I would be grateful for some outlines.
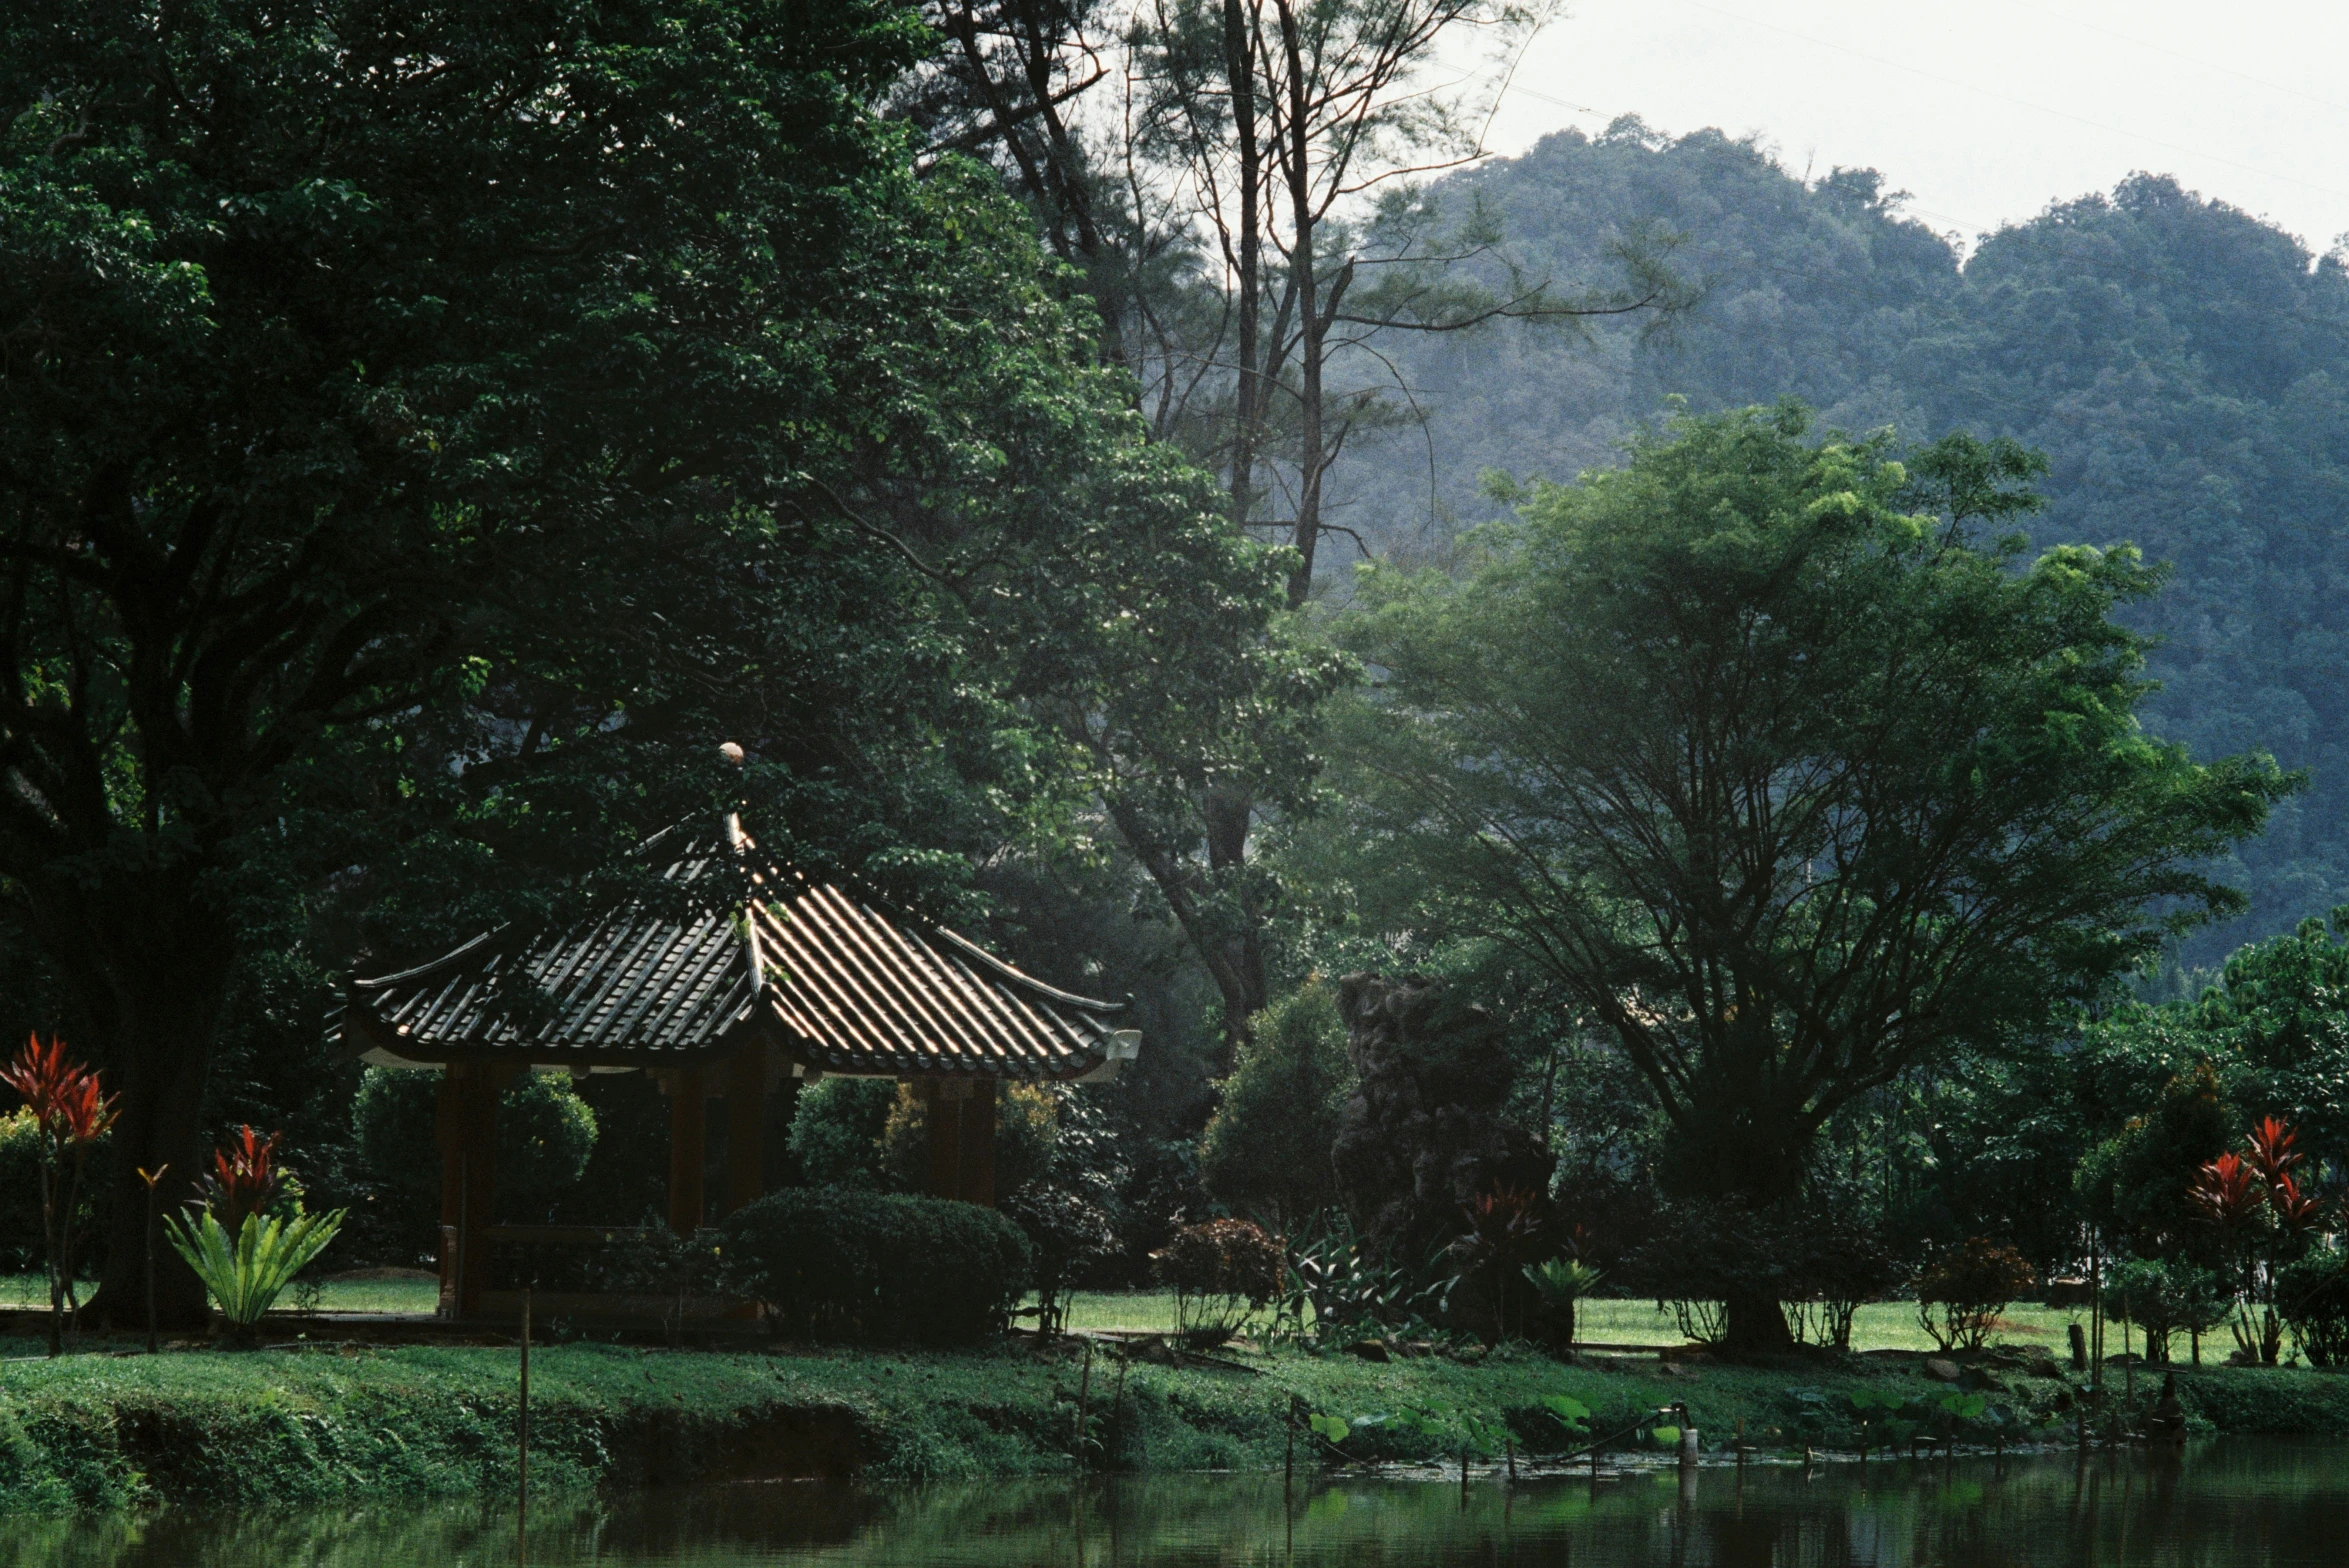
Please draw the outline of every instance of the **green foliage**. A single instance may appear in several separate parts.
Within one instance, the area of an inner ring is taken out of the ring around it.
[[[1723,1304],[1738,1297],[1767,1302],[1781,1315],[1790,1336],[1847,1347],[1852,1317],[1859,1303],[1884,1296],[1905,1274],[1880,1229],[1845,1194],[1829,1191],[1760,1208],[1698,1200],[1675,1200],[1656,1209],[1643,1240],[1617,1271],[1617,1282],[1669,1305],[1684,1335],[1707,1343],[1723,1339],[1729,1328]]]
[[[1013,1192],[1042,1176],[1051,1159],[1059,1125],[1059,1102],[1050,1086],[1004,1080],[995,1085],[995,1187],[998,1194]],[[886,1185],[901,1191],[922,1191],[928,1184],[928,1106],[907,1086],[900,1086],[881,1132],[880,1167]]]
[[[1200,1141],[1200,1176],[1211,1195],[1234,1211],[1261,1213],[1282,1232],[1338,1201],[1331,1155],[1353,1074],[1346,1052],[1346,1031],[1327,983],[1317,979],[1268,1007],[1220,1088],[1220,1102]]]
[[[29,1107],[21,1107],[0,1118],[0,1256],[12,1270],[23,1271],[33,1268],[43,1256],[44,1238],[41,1204],[40,1170],[46,1155],[46,1145],[37,1120]]]
[[[330,1244],[346,1215],[340,1210],[282,1218],[248,1213],[234,1239],[209,1210],[187,1217],[164,1215],[165,1236],[204,1284],[232,1329],[245,1339],[285,1287]]]
[[[2172,1010],[2223,1073],[2226,1097],[2248,1115],[2279,1114],[2299,1125],[2318,1155],[2349,1160],[2349,906],[2333,912],[2327,921],[2305,920],[2293,932],[2241,947],[2225,961],[2216,983],[2192,1003]]]
[[[1057,1334],[1065,1327],[1071,1289],[1079,1273],[1114,1250],[1118,1240],[1109,1211],[1076,1187],[1049,1181],[1031,1181],[1006,1195],[998,1207],[1028,1238],[1033,1262],[1033,1284],[1038,1300],[1035,1313],[1040,1331]]]
[[[2335,1248],[2316,1252],[2280,1268],[2275,1281],[2276,1309],[2292,1333],[2296,1344],[2314,1366],[2349,1367],[2349,1252]]]
[[[1288,1262],[1278,1242],[1251,1221],[1220,1219],[1181,1227],[1165,1247],[1151,1255],[1156,1277],[1177,1293],[1177,1333],[1210,1343],[1229,1337],[1254,1311],[1261,1310],[1283,1292]]]
[[[1849,1393],[1848,1404],[1860,1423],[1859,1439],[1872,1447],[1899,1447],[1922,1435],[1950,1441],[2044,1441],[2060,1430],[2061,1415],[2047,1410],[2034,1411],[2021,1400],[1994,1400],[1981,1390],[1940,1389],[1917,1392],[1903,1389],[1862,1387]],[[1825,1404],[1824,1396],[1810,1395],[1818,1404]]]
[[[2236,1295],[2217,1271],[2180,1260],[2132,1259],[2111,1266],[2102,1285],[2107,1314],[2135,1324],[2145,1333],[2145,1357],[2154,1363],[2171,1360],[2170,1338],[2176,1333],[2206,1334],[2228,1322],[2236,1310]]]
[[[890,1079],[828,1076],[800,1091],[789,1134],[789,1146],[804,1180],[811,1184],[921,1193],[929,1184],[927,1107],[909,1088]],[[1058,1125],[1058,1106],[1051,1089],[1036,1085],[1007,1082],[996,1085],[996,1190],[1008,1194],[1038,1177],[1049,1162]]]
[[[842,434],[816,307],[900,290],[848,287],[902,217],[911,170],[866,105],[918,50],[907,14],[889,5],[553,6],[409,14],[329,0],[288,14],[237,2],[153,15],[43,3],[8,10],[0,36],[0,319],[44,324],[0,374],[0,519],[12,596],[37,609],[8,642],[6,740],[47,805],[6,833],[6,875],[48,889],[19,930],[71,990],[141,998],[122,1037],[93,1042],[130,1084],[117,1163],[191,1174],[195,1123],[143,1101],[153,1084],[201,1085],[224,1001],[251,971],[289,962],[312,985],[364,944],[387,956],[476,926],[514,881],[570,880],[678,794],[577,785],[687,737],[708,746],[720,668],[806,669],[781,653],[859,621],[853,586],[894,583],[898,570],[788,542],[787,490]],[[382,871],[415,903],[383,927],[316,940],[318,904],[393,904]],[[111,1283],[136,1295],[139,1213],[116,1205]],[[550,848],[526,874],[486,847]],[[440,907],[408,876],[438,862]],[[905,642],[906,616],[888,604],[889,646]]]
[[[730,1285],[758,1298],[775,1313],[778,1330],[788,1336],[886,1343],[971,1343],[1001,1331],[1029,1281],[1029,1245],[1017,1226],[991,1208],[939,1199],[834,1188],[800,1188],[771,1194],[729,1216],[721,1228],[720,1249]]]
[[[51,806],[8,836],[1,874],[46,888],[41,918],[16,924],[64,995],[143,996],[135,1035],[96,1043],[140,1084],[198,1081],[222,1017],[292,1066],[237,1089],[300,1102],[327,1074],[314,1040],[318,988],[351,963],[388,970],[504,921],[568,921],[648,890],[618,858],[644,832],[747,796],[767,846],[814,873],[842,872],[930,913],[970,913],[970,859],[1093,848],[1086,811],[1189,819],[1198,787],[1244,775],[1268,804],[1299,800],[1315,765],[1308,710],[1346,664],[1281,627],[1283,561],[1228,526],[1211,479],[1147,437],[1125,376],[1096,363],[1097,327],[990,175],[952,157],[925,163],[878,104],[926,45],[915,9],[880,3],[557,4],[411,16],[334,0],[287,17],[239,3],[149,17],[40,3],[0,21],[0,89],[19,113],[0,145],[0,320],[41,319],[39,341],[0,366],[1,519],[13,593],[38,610],[9,646],[18,707],[0,721]],[[193,1168],[186,1138],[122,1151],[126,1163]],[[123,1296],[135,1296],[136,1224],[108,1248]]]
[[[2011,1246],[2000,1246],[1980,1237],[1936,1255],[1918,1275],[1916,1286],[1919,1321],[1942,1350],[1981,1350],[1996,1326],[1996,1317],[2010,1301],[2031,1289],[2035,1279],[2028,1261]]]
[[[1592,1412],[1589,1406],[1571,1396],[1563,1394],[1552,1394],[1542,1397],[1541,1405],[1560,1421],[1574,1428],[1586,1427]]]
[[[1628,467],[1537,489],[1518,520],[1479,532],[1460,573],[1366,567],[1346,641],[1387,676],[1349,712],[1325,853],[1365,893],[1376,930],[1430,944],[1494,941],[1557,983],[1620,1041],[1671,1117],[1677,1150],[1665,1173],[1688,1192],[1776,1199],[1793,1188],[1814,1130],[1842,1106],[1905,1071],[2049,1020],[2053,1006],[2092,995],[2174,935],[2242,902],[2201,868],[2258,827],[2294,785],[2262,757],[2199,764],[2138,729],[2144,643],[2114,619],[2159,581],[2132,551],[2059,547],[2028,563],[2004,530],[2031,511],[2043,462],[2011,444],[1957,438],[1905,454],[1887,437],[1813,436],[1806,411],[1785,405],[1675,421],[1632,442]]]
[[[232,1357],[196,1354],[0,1363],[0,1509],[239,1508],[261,1517],[292,1502],[513,1497],[514,1350],[507,1346],[374,1346],[346,1356],[268,1350]],[[982,1481],[999,1488],[1028,1475],[1061,1489],[1068,1475],[1074,1367],[1059,1357],[767,1347],[673,1352],[584,1341],[533,1349],[532,1488],[586,1498],[647,1483],[719,1480],[739,1466],[745,1430],[807,1431],[883,1475]],[[1384,1364],[1279,1350],[1257,1362],[1262,1376],[1133,1360],[1115,1417],[1096,1362],[1092,1404],[1120,1467],[1156,1475],[1219,1463],[1210,1491],[1229,1495],[1234,1471],[1279,1474],[1295,1407],[1334,1419],[1406,1406],[1508,1416],[1521,1447],[1573,1446],[1542,1403],[1559,1394],[1588,1409],[1593,1433],[1612,1433],[1684,1396],[1697,1424],[1718,1437],[1744,1419],[1752,1442],[1820,1410],[1819,1442],[1849,1448],[1858,1432],[1851,1392],[1875,1389],[1938,1433],[1943,1387],[1821,1363],[1790,1389],[1785,1368],[1716,1363],[1669,1380],[1637,1366],[1598,1369],[1503,1353],[1474,1364],[1434,1356]],[[2222,1430],[2349,1434],[2349,1380],[2302,1371],[2211,1366],[2187,1384],[2188,1407]],[[2020,1430],[2040,1424],[2063,1385],[2019,1377],[1983,1411],[2011,1410]],[[1458,1453],[1441,1435],[1373,1431],[1343,1445],[1348,1453],[1403,1452],[1424,1460]],[[479,1510],[463,1510],[439,1560],[479,1556]],[[1330,1456],[1300,1432],[1294,1450],[1301,1466]],[[2332,1482],[2320,1453],[2309,1472]]]
[[[1539,1264],[1526,1266],[1524,1275],[1535,1288],[1543,1304],[1549,1307],[1563,1307],[1590,1293],[1604,1276],[1602,1271],[1578,1260],[1553,1258]]]
[[[1422,541],[1431,521],[1489,516],[1474,479],[1486,467],[1559,477],[1615,461],[1620,433],[1680,393],[1700,412],[1799,395],[1846,429],[1998,429],[2048,453],[2053,463],[2034,540],[2134,545],[2176,567],[2179,590],[2126,611],[2130,625],[2158,638],[2147,667],[2163,686],[2140,709],[2149,731],[2206,757],[2261,747],[2314,774],[2310,799],[2235,852],[2225,877],[2251,894],[2253,918],[2185,939],[2183,961],[2214,966],[2233,945],[2349,899],[2349,849],[2334,829],[2349,798],[2349,702],[2330,675],[2349,619],[2341,495],[2349,464],[2349,267],[2246,212],[2147,173],[1983,235],[1967,257],[1901,202],[1899,170],[1834,169],[1816,177],[1780,161],[1762,140],[1701,129],[1674,140],[1626,117],[1595,138],[1568,131],[1438,184],[1453,206],[1481,197],[1502,216],[1522,266],[1565,281],[1606,275],[1608,241],[1630,224],[1660,222],[1683,237],[1674,264],[1707,282],[1706,296],[1662,339],[1633,322],[1599,324],[1595,353],[1567,356],[1509,335],[1398,344],[1401,374],[1431,413],[1430,429],[1352,455],[1347,495],[1380,542]]]
[[[581,1178],[599,1137],[596,1117],[566,1075],[527,1073],[500,1093],[497,1115],[496,1175],[499,1194],[524,1201],[543,1200],[568,1189]],[[435,1126],[438,1074],[372,1066],[365,1071],[351,1106],[352,1127],[362,1156],[377,1181],[412,1198],[438,1198],[441,1179]]]
[[[1414,1277],[1412,1270],[1373,1255],[1363,1244],[1344,1211],[1332,1209],[1287,1235],[1287,1276],[1295,1291],[1284,1310],[1300,1328],[1310,1304],[1314,1333],[1323,1344],[1335,1344],[1372,1334],[1426,1328],[1420,1309],[1432,1310],[1443,1283]]]
[[[2208,1229],[2187,1196],[2197,1170],[2234,1145],[2237,1114],[2223,1099],[2217,1074],[2205,1063],[2169,1080],[2152,1106],[2089,1152],[2080,1164],[2076,1182],[2089,1216],[2147,1256],[2183,1249],[2206,1255],[2212,1248]]]
[[[789,1147],[803,1179],[813,1185],[882,1190],[893,1179],[883,1160],[883,1138],[898,1101],[898,1085],[891,1079],[829,1076],[800,1089],[789,1134]]]

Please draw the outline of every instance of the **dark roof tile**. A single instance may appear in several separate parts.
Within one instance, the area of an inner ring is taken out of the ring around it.
[[[663,876],[697,886],[722,879],[723,903],[680,915],[633,904],[535,940],[511,928],[477,937],[432,963],[349,986],[341,1035],[348,1044],[380,1059],[419,1062],[507,1057],[543,1064],[657,1064],[690,1061],[736,1047],[746,1030],[765,1034],[808,1066],[831,1072],[897,1075],[959,1071],[1054,1079],[1080,1077],[1109,1061],[1120,1006],[1062,992],[1016,970],[956,934],[812,880],[764,855],[731,815],[722,834],[689,836],[675,829],[649,842],[640,853],[674,855]],[[507,997],[518,970],[529,985],[518,1004]]]

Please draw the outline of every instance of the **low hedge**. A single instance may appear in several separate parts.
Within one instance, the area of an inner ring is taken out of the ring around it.
[[[994,1209],[950,1200],[832,1188],[802,1188],[773,1193],[730,1216],[722,1228],[721,1246],[732,1287],[768,1305],[782,1334],[806,1339],[941,1345],[971,1343],[1002,1331],[1030,1281],[1029,1243],[1018,1227]]]
[[[2296,1344],[2314,1366],[2349,1366],[2349,1252],[2320,1251],[2283,1268],[2277,1277],[2275,1299],[2279,1313],[2292,1330]]]

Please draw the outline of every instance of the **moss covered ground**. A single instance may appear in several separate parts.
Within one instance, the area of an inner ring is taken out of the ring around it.
[[[850,1473],[903,1480],[1069,1472],[1078,1465],[1129,1471],[1278,1468],[1293,1407],[1344,1435],[1338,1448],[1309,1435],[1298,1455],[1304,1465],[1528,1455],[1573,1444],[1555,1409],[1588,1409],[1587,1428],[1605,1432],[1681,1402],[1711,1448],[1739,1428],[1764,1450],[1853,1447],[1865,1406],[1876,1444],[1956,1429],[1960,1437],[2061,1435],[2072,1385],[1992,1365],[1959,1389],[1927,1380],[1914,1356],[1795,1357],[1774,1365],[1665,1364],[1650,1356],[1588,1357],[1572,1364],[1509,1348],[1471,1362],[1430,1356],[1375,1363],[1349,1355],[1232,1351],[1228,1365],[1119,1360],[1065,1343],[964,1353],[896,1353],[791,1347],[688,1351],[574,1342],[533,1353],[533,1485],[549,1489]],[[43,1510],[177,1503],[232,1505],[508,1491],[514,1484],[518,1354],[503,1346],[332,1346],[239,1353],[189,1349],[153,1356],[93,1352],[45,1362],[19,1339],[0,1366],[0,1507]],[[2206,1368],[2183,1374],[2185,1404],[2203,1430],[2349,1435],[2349,1377],[2298,1369]]]

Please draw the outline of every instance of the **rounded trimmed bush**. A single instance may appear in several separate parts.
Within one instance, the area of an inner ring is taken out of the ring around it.
[[[768,1305],[780,1332],[795,1337],[880,1343],[967,1344],[1001,1331],[1029,1282],[1029,1247],[1019,1227],[992,1208],[942,1199],[829,1187],[788,1189],[760,1199],[726,1219],[719,1240],[730,1286]]]

